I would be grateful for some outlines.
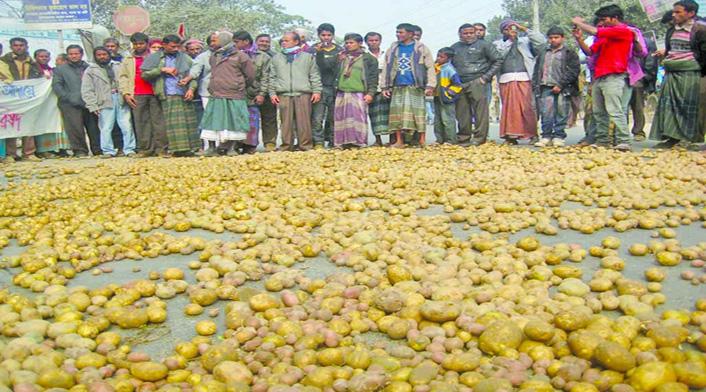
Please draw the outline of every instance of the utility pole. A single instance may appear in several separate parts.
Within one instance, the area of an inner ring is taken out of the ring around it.
[[[539,10],[539,0],[532,0],[533,16],[533,29],[536,31],[541,31],[540,21]]]

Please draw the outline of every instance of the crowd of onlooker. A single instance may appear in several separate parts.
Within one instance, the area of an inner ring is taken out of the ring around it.
[[[631,150],[631,140],[646,140],[644,98],[653,91],[660,60],[665,72],[649,137],[660,142],[657,148],[670,148],[678,144],[699,148],[703,142],[706,125],[706,25],[697,16],[698,4],[692,0],[677,1],[662,22],[669,25],[663,51],[624,18],[623,11],[616,4],[599,8],[590,23],[579,17],[572,18],[574,29],[570,32],[551,26],[544,35],[510,19],[500,22],[501,39],[487,42],[484,24],[464,24],[458,28],[459,41],[433,54],[422,41],[422,29],[406,22],[396,26],[396,40],[383,51],[381,33],[345,33],[342,46],[336,43],[334,26],[325,22],[317,28],[318,42],[310,45],[305,31],[284,32],[274,50],[269,34],[252,37],[247,31],[215,31],[204,41],[169,35],[158,41],[138,32],[130,37],[130,52],[123,52],[117,39],[110,38],[92,50],[92,63],[85,62],[83,47],[70,44],[56,59],[52,69],[50,52],[40,49],[30,56],[26,39],[11,38],[9,52],[0,58],[0,82],[51,77],[63,122],[64,132],[22,138],[20,155],[17,139],[4,139],[7,161],[18,159],[35,160],[57,156],[179,156],[254,153],[261,143],[266,151],[364,147],[371,131],[380,147],[386,135],[392,148],[425,144],[427,130],[433,129],[437,143],[480,145],[487,141],[490,120],[489,109],[494,85],[502,103],[499,119],[501,137],[508,145],[526,141],[538,147],[564,147],[568,122],[579,111],[578,98],[584,95],[585,138],[579,144]],[[581,54],[566,42],[574,38]],[[631,131],[628,126],[631,111],[634,124]]]

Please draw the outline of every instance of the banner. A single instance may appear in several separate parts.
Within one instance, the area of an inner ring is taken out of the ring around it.
[[[50,30],[71,29],[80,29],[92,27],[91,0],[23,0],[24,21],[28,29]]]
[[[51,79],[40,78],[13,82],[9,84],[0,83],[0,139],[28,136],[34,136],[49,133],[59,133],[63,129],[56,97],[51,88]]]

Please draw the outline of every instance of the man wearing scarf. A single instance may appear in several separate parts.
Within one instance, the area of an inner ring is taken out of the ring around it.
[[[111,59],[111,52],[106,47],[96,47],[93,52],[95,64],[90,64],[84,74],[81,89],[81,95],[88,110],[98,116],[99,123],[101,148],[104,158],[116,157],[117,152],[111,136],[114,126],[118,125],[122,135],[124,153],[130,157],[135,155],[135,140],[132,127],[130,107],[127,105],[119,92],[117,76],[119,72],[119,64]]]
[[[145,59],[141,67],[142,73],[142,78],[152,83],[155,95],[159,98],[162,103],[165,121],[169,152],[178,156],[191,156],[200,148],[200,142],[197,127],[196,113],[191,103],[198,84],[193,80],[184,86],[178,82],[188,76],[193,61],[187,54],[180,52],[181,40],[177,35],[167,35],[163,40],[163,50],[155,52]]]
[[[235,141],[244,140],[250,128],[247,100],[246,86],[252,85],[255,78],[255,68],[249,56],[235,47],[233,41],[233,34],[226,31],[220,31],[214,38],[213,46],[217,48],[210,59],[211,73],[211,81],[209,85],[210,98],[206,107],[201,125],[201,138],[208,141],[209,146],[204,155],[209,156],[217,156],[216,143],[220,143],[226,152]]]
[[[296,134],[299,149],[306,151],[313,148],[311,120],[312,104],[317,103],[320,99],[322,88],[320,75],[314,56],[304,51],[301,46],[301,39],[297,33],[291,32],[284,34],[281,40],[282,51],[272,57],[268,85],[271,102],[279,107],[281,120],[282,141],[281,150],[288,151],[295,149],[294,139]]]
[[[530,144],[534,144],[537,140],[537,122],[531,76],[534,71],[535,55],[545,45],[546,39],[542,33],[533,31],[512,20],[505,20],[501,22],[500,27],[503,38],[494,43],[503,58],[498,75],[499,88],[502,107],[500,122],[500,137],[505,139],[507,144],[517,144],[519,139],[528,139]],[[527,33],[527,37],[518,37],[519,31]]]

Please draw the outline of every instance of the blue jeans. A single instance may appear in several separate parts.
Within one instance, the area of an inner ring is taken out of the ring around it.
[[[603,77],[595,81],[593,85],[593,115],[596,125],[595,143],[606,145],[613,145],[613,140],[610,140],[609,131],[610,123],[614,124],[614,144],[630,144],[630,134],[628,129],[627,112],[632,91],[627,80],[627,75],[623,74],[612,74]]]
[[[541,129],[542,127],[541,137],[549,139],[557,138],[564,139],[567,137],[565,130],[568,122],[570,106],[570,97],[561,94],[553,94],[552,87],[546,86],[541,86],[539,101],[538,105],[541,118]]]
[[[120,96],[117,92],[112,94],[113,107],[100,110],[99,122],[100,136],[100,142],[102,153],[114,156],[117,152],[114,147],[111,134],[116,121],[121,130],[123,139],[123,152],[126,154],[135,153],[136,143],[131,121],[131,111],[128,105],[121,105],[120,100]]]

